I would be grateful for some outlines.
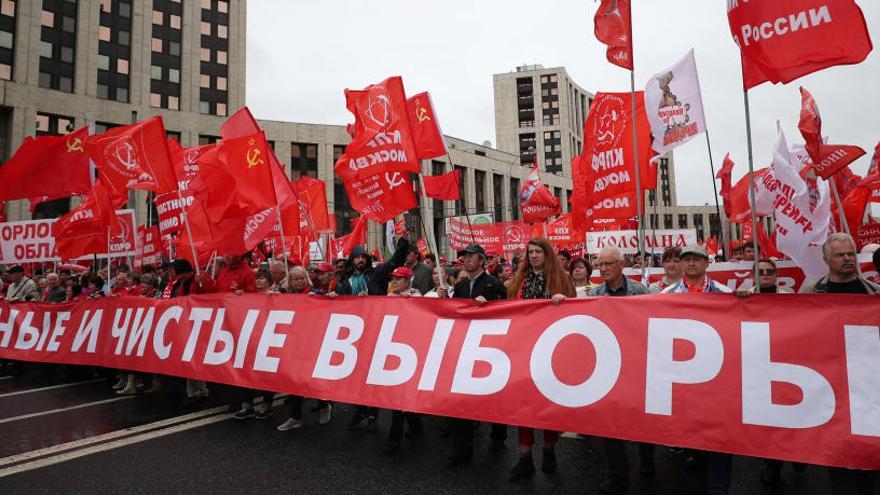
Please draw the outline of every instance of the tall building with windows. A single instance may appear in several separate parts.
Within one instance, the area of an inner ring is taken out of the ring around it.
[[[245,88],[246,0],[0,0],[0,160],[6,160],[26,136],[67,133],[90,124],[98,132],[156,115],[163,116],[169,135],[178,138],[184,146],[190,146],[219,135],[219,127],[231,110],[244,106]],[[59,216],[69,210],[72,200],[64,199],[38,205],[32,216],[47,218]],[[26,218],[30,216],[27,202],[15,202],[5,207],[10,218]],[[132,205],[141,204],[142,193],[132,194]]]
[[[579,154],[583,143],[583,124],[594,96],[573,81],[563,67],[545,68],[540,65],[518,66],[514,72],[495,74],[493,78],[495,107],[496,145],[499,150],[519,155],[519,164],[530,167],[536,158],[540,166],[547,172],[571,178],[571,159]]]

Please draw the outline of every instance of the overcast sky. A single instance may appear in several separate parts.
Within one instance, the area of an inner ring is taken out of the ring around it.
[[[445,134],[480,143],[487,139],[495,143],[492,74],[513,71],[517,65],[538,63],[548,67],[565,66],[572,78],[588,91],[629,91],[629,73],[605,61],[605,47],[594,38],[592,19],[598,4],[588,0],[468,0],[419,1],[301,0],[250,0],[248,4],[247,49],[247,103],[257,118],[323,124],[346,124],[353,120],[344,105],[343,88],[362,88],[392,75],[402,75],[408,94],[430,90]],[[648,77],[679,60],[691,47],[695,49],[716,170],[728,150],[736,163],[734,179],[747,172],[747,151],[738,49],[730,38],[724,0],[633,0],[636,88],[642,89]],[[880,135],[880,57],[876,48],[861,65],[830,68],[784,86],[765,84],[750,91],[756,168],[770,163],[778,118],[790,143],[802,141],[796,127],[800,105],[798,86],[803,85],[813,94],[823,115],[823,133],[835,144],[857,144],[869,152],[852,167],[862,175]],[[678,198],[681,204],[702,204],[713,200],[705,138],[700,136],[675,151]],[[875,45],[880,44],[880,1],[859,0]]]

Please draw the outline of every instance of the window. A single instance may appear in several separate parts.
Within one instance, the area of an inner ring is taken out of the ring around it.
[[[680,229],[684,229],[688,228],[688,218],[686,214],[679,214],[678,217],[678,228]]]
[[[704,231],[703,218],[703,214],[694,214],[693,218],[694,222],[694,227],[696,230],[698,240],[703,240],[705,232]]]
[[[216,143],[220,139],[218,136],[206,135],[199,135],[199,146]]]
[[[493,192],[491,201],[494,206],[494,212],[495,220],[500,222],[503,218],[503,176],[498,174],[492,174],[492,190]]]
[[[542,111],[543,125],[560,125],[558,85],[557,75],[553,74],[541,75]]]
[[[432,175],[437,176],[444,174],[446,165],[443,161],[432,160],[431,165],[431,171]],[[434,199],[432,204],[433,212],[435,218],[442,218],[444,215],[444,204],[442,200],[438,200]]]
[[[207,75],[214,84],[210,85],[200,84],[200,102],[207,103],[207,110],[200,108],[203,113],[219,115],[225,115],[228,103],[228,94],[227,90],[229,73],[228,65],[228,52],[229,48],[228,33],[229,22],[228,3],[220,0],[203,0],[201,4],[200,47],[200,73],[203,77]]]
[[[315,178],[317,177],[318,165],[318,161],[317,144],[301,143],[291,143],[291,179],[298,179],[305,176]]]
[[[466,199],[466,194],[467,189],[466,185],[467,179],[466,169],[461,166],[455,166],[454,169],[459,171],[460,177],[460,185],[462,193],[460,201],[455,202],[455,209],[456,215],[461,216],[467,214],[467,208],[465,207]]]
[[[75,57],[76,27],[76,19],[78,6],[76,0],[54,1],[44,1],[41,17],[40,39],[41,43],[38,82],[41,87],[67,92],[73,92],[73,84]]]
[[[666,229],[673,229],[673,215],[669,214],[664,214],[663,217],[663,228]]]
[[[486,172],[479,170],[474,170],[474,177],[475,199],[475,208],[477,212],[482,212],[486,211],[486,199],[485,195],[486,183]]]
[[[522,165],[531,165],[534,160],[536,151],[536,145],[537,145],[535,133],[524,133],[519,135],[520,161]]]
[[[519,220],[520,216],[519,203],[518,199],[519,197],[520,183],[520,179],[510,177],[509,197],[511,202],[511,220]]]
[[[152,53],[150,54],[151,72],[150,90],[151,94],[151,106],[179,111],[179,102],[181,95],[180,73],[181,67],[181,48],[182,38],[181,23],[183,7],[180,1],[172,0],[153,0],[152,37]],[[158,95],[159,101],[157,105],[153,105],[153,95]]]
[[[561,135],[561,131],[545,131],[543,136],[544,138],[544,160],[545,170],[549,173],[559,174],[562,170],[562,156]]]

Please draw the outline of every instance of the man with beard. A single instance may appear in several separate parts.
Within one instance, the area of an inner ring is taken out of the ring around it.
[[[350,253],[348,261],[348,270],[337,284],[334,291],[329,292],[328,296],[332,298],[338,295],[375,296],[382,296],[387,295],[390,272],[403,265],[406,260],[410,244],[405,237],[400,237],[394,254],[389,261],[376,267],[372,266],[371,257],[363,246],[355,246]],[[357,406],[356,410],[346,428],[351,430],[361,428],[365,422],[367,431],[375,431],[376,427],[377,408],[364,406]]]

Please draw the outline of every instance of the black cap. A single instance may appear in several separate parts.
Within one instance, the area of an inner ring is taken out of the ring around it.
[[[25,271],[22,265],[16,265],[9,268],[7,273],[11,274],[16,273],[22,273]]]
[[[469,244],[465,249],[458,251],[458,256],[463,257],[470,254],[479,254],[486,258],[486,253],[483,247],[477,244]]]

